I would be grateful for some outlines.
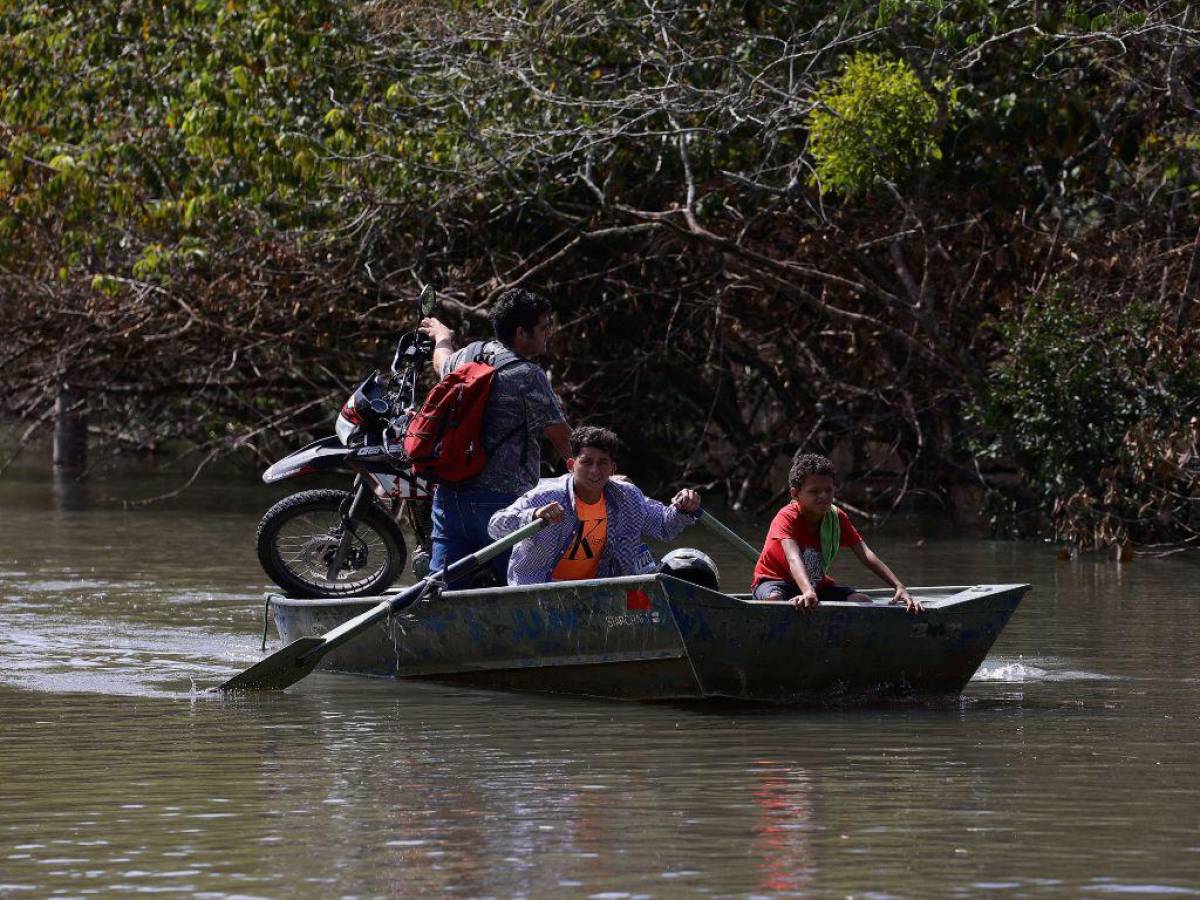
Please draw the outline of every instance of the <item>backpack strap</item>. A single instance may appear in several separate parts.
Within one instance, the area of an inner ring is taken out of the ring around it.
[[[490,365],[498,371],[516,363],[528,361],[526,359],[513,351],[501,342],[497,341],[490,341],[486,342],[476,342],[477,346],[473,358],[475,362],[481,362]],[[498,345],[501,349],[494,349]]]

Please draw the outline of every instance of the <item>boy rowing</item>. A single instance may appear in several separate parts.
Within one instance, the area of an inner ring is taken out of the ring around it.
[[[508,566],[508,583],[516,585],[640,574],[646,566],[639,560],[645,539],[671,540],[699,518],[700,496],[691,489],[679,490],[669,506],[649,498],[630,482],[613,478],[620,441],[609,429],[586,425],[571,432],[567,475],[543,481],[491,517],[488,534],[496,540],[541,517],[549,526],[514,547]]]
[[[829,458],[816,454],[797,454],[789,473],[789,492],[792,500],[778,512],[772,521],[765,544],[754,571],[752,590],[755,600],[781,601],[790,598],[799,609],[809,609],[828,601],[870,601],[869,597],[850,587],[838,585],[827,573],[840,547],[849,547],[860,561],[894,590],[893,603],[903,603],[909,612],[918,613],[924,610],[891,570],[867,545],[845,512],[833,505],[835,470]]]

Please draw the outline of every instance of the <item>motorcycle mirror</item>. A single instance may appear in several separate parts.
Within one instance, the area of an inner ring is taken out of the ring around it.
[[[422,289],[418,299],[420,314],[422,318],[428,317],[432,313],[437,301],[436,292],[432,286],[427,284]]]

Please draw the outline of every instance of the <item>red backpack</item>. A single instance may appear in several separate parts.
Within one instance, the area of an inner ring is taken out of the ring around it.
[[[419,409],[409,421],[405,433],[403,447],[416,472],[439,482],[459,482],[473,477],[481,472],[488,458],[483,439],[483,418],[496,372],[522,359],[514,354],[499,354],[508,357],[498,366],[485,362],[481,344],[474,360],[453,370],[433,387]]]

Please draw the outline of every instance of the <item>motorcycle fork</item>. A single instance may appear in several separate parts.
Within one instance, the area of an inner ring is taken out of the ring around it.
[[[357,475],[350,495],[343,503],[340,509],[342,532],[337,549],[327,568],[326,579],[332,582],[336,581],[337,575],[349,554],[352,543],[355,538],[354,523],[362,509],[364,502],[368,502],[371,491],[363,475]]]
[[[425,551],[429,550],[431,526],[429,503],[410,500],[398,501],[398,507],[394,511],[394,516],[398,522],[406,520],[414,535],[418,548]]]
[[[430,500],[415,500],[410,498],[404,500],[394,499],[392,507],[393,519],[400,525],[407,525],[414,537],[414,545],[411,557],[411,570],[414,576],[420,578],[428,574],[428,563],[431,557],[432,549],[431,533],[432,535],[431,504]]]

